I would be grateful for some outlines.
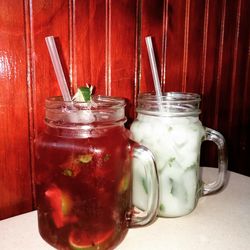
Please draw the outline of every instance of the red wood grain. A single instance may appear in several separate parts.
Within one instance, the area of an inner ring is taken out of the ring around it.
[[[161,78],[161,66],[162,60],[161,62],[162,48],[162,39],[163,23],[164,21],[163,16],[164,0],[141,0],[141,30],[140,34],[141,40],[141,74],[140,89],[139,87],[140,92],[154,92],[154,87],[152,75],[149,63],[148,55],[146,47],[145,38],[147,36],[152,36],[153,45],[156,59],[158,68],[159,78]]]
[[[224,21],[222,17],[223,11],[223,1],[209,1],[206,5],[206,11],[207,19],[204,23],[204,38],[203,43],[205,47],[203,53],[204,59],[202,73],[202,104],[202,120],[204,124],[208,126],[215,127],[214,119],[218,116],[218,112],[216,112],[216,105],[217,87],[220,83],[221,71],[221,62],[220,55],[223,48],[221,45],[221,41],[223,37],[223,25]],[[211,102],[214,105],[210,105]]]
[[[220,81],[218,81],[218,85],[217,92],[218,97],[217,99],[218,107],[217,112],[219,114],[215,125],[218,129],[222,130],[227,138],[228,132],[228,124],[230,117],[230,95],[235,91],[234,86],[235,82],[234,81],[234,70],[235,60],[237,59],[237,55],[235,53],[235,49],[237,46],[237,38],[238,34],[237,27],[237,14],[238,16],[237,10],[238,6],[236,1],[231,1],[229,2],[225,1],[226,6],[225,17],[225,21],[223,29],[224,36],[223,39],[223,43],[221,73]],[[225,27],[230,27],[230,29],[228,28]]]
[[[186,5],[186,1],[182,1],[168,0],[168,31],[167,38],[168,36],[167,45],[168,43],[166,54],[166,78],[165,91],[182,91],[183,71],[184,56],[185,50],[184,51],[185,34],[184,29],[185,31],[185,22],[186,10],[187,6]]]
[[[113,1],[111,7],[109,21],[110,19],[109,41],[110,48],[107,53],[109,53],[110,62],[110,94],[114,96],[119,96],[127,99],[127,113],[128,119],[132,119],[134,115],[134,96],[136,90],[135,85],[135,59],[137,55],[136,46],[136,15],[137,5],[136,1],[126,1]]]
[[[75,1],[73,19],[73,44],[72,42],[74,58],[72,67],[74,68],[73,73],[74,71],[73,78],[74,86],[81,86],[90,83],[95,86],[95,93],[104,95],[107,91],[107,85],[105,82],[105,76],[106,70],[105,66],[106,60],[105,62],[106,51],[105,53],[107,39],[106,34],[106,1],[104,0],[93,1],[79,0]]]
[[[187,64],[185,69],[186,71],[185,87],[185,91],[189,92],[193,92],[201,94],[202,90],[202,68],[204,64],[204,60],[205,60],[203,47],[204,43],[204,32],[205,10],[205,5],[206,1],[191,1],[189,8],[189,15],[186,11],[188,18],[186,17],[188,25],[187,26],[188,37],[186,41],[188,44],[186,45],[187,53]]]
[[[16,17],[20,10],[24,11],[24,3],[19,1],[13,2],[0,1],[0,27],[1,31],[0,36],[0,84],[1,88],[0,95],[0,117],[1,121],[0,126],[0,195],[0,219],[12,216],[32,209],[32,196],[30,162],[29,139],[27,91],[26,78],[26,62],[25,31],[25,24],[23,19],[19,20]]]
[[[43,128],[44,112],[44,106],[46,97],[56,95],[60,95],[59,87],[55,75],[54,69],[51,62],[45,41],[45,37],[51,35],[55,36],[57,46],[63,66],[66,78],[69,86],[71,84],[69,76],[69,6],[67,2],[63,0],[59,0],[57,1],[34,1],[31,6],[31,14],[30,18],[31,22],[31,46],[32,54],[33,84],[34,120],[34,130],[38,133]]]

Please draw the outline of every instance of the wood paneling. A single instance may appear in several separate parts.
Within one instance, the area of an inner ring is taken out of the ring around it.
[[[168,3],[168,20],[167,39],[166,62],[166,74],[165,91],[181,91],[182,89],[184,62],[184,57],[185,27],[186,5],[185,1],[181,1],[169,0]]]
[[[54,95],[60,95],[60,91],[57,82],[55,74],[45,42],[45,37],[51,35],[55,36],[57,46],[63,66],[66,78],[70,88],[69,61],[70,46],[69,39],[70,35],[69,26],[69,3],[64,0],[59,0],[55,1],[33,1],[30,5],[30,20],[31,30],[30,34],[31,40],[31,67],[30,71],[32,75],[32,83],[33,113],[35,137],[40,132],[43,127],[44,111],[44,102],[46,97]]]
[[[134,98],[134,94],[136,90],[135,85],[135,71],[136,45],[136,19],[137,1],[131,1],[123,0],[121,1],[109,1],[109,19],[110,23],[109,36],[109,47],[110,45],[109,54],[110,60],[109,64],[110,78],[110,90],[109,88],[110,95],[119,96],[123,97],[127,99],[127,115],[130,119],[133,115],[134,109],[133,110]]]
[[[152,35],[163,92],[164,91],[188,91],[200,93],[202,97],[202,113],[201,118],[204,125],[219,130],[227,140],[229,155],[229,169],[250,176],[249,160],[250,146],[250,41],[249,27],[250,2],[246,0],[223,0],[219,1],[209,0],[91,0],[60,0],[56,1],[42,0],[12,0],[0,2],[0,87],[0,114],[1,118],[0,131],[0,219],[33,209],[33,191],[34,144],[37,134],[43,129],[44,101],[47,96],[60,94],[56,79],[44,39],[48,34],[57,37],[57,44],[70,91],[73,93],[77,87],[86,83],[92,83],[96,88],[96,94],[112,95],[125,97],[128,101],[127,113],[130,123],[135,116],[135,103],[139,92],[153,91],[152,78],[145,43],[145,36]],[[217,157],[214,148],[209,145],[204,146],[202,160],[202,164],[215,166]]]
[[[230,167],[238,172],[250,176],[249,157],[250,149],[249,145],[250,141],[250,77],[249,73],[250,53],[250,39],[249,24],[250,2],[246,0],[242,0],[237,2],[237,13],[235,19],[234,27],[235,31],[234,38],[232,39],[233,45],[232,57],[233,63],[230,82],[232,87],[231,88],[229,104],[229,110],[225,110],[229,113],[229,117],[227,127],[227,135],[230,153],[229,157],[230,163]]]
[[[163,23],[164,19],[163,18],[164,0],[141,0],[140,17],[141,24],[140,37],[141,59],[140,64],[141,62],[141,77],[139,87],[140,92],[145,92],[150,91],[151,93],[154,89],[153,81],[149,63],[146,45],[145,42],[145,36],[152,36],[153,44],[155,52],[156,59],[158,63],[158,71],[160,75],[161,69],[161,55],[162,43]]]
[[[72,82],[75,87],[85,85],[85,83],[90,83],[95,86],[95,94],[106,94],[107,84],[106,75],[106,49],[108,45],[107,40],[108,38],[106,28],[108,24],[108,20],[106,16],[108,12],[108,1],[102,0],[93,1],[91,0],[77,0],[73,1],[72,17],[73,15],[72,31],[73,43],[71,43],[74,61],[72,61],[73,75]]]
[[[32,200],[31,177],[30,162],[29,139],[29,117],[27,97],[26,76],[26,52],[27,54],[25,31],[25,22],[24,18],[16,19],[20,12],[23,13],[25,8],[22,1],[11,2],[1,1],[0,4],[0,69],[0,84],[1,88],[0,95],[0,184],[0,219],[30,210],[32,209]]]

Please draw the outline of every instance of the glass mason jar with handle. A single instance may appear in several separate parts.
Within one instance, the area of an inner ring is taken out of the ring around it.
[[[150,151],[129,139],[129,131],[125,129],[124,124],[126,120],[124,112],[125,103],[124,99],[102,96],[94,96],[91,105],[83,102],[64,102],[61,97],[51,97],[46,100],[46,115],[45,120],[46,126],[45,130],[38,138],[36,142],[36,165],[35,169],[36,179],[36,191],[39,231],[44,240],[58,249],[97,249],[101,250],[112,249],[122,241],[129,228],[147,225],[154,220],[157,214],[158,202],[158,178],[154,160]],[[140,161],[149,175],[151,184],[150,195],[145,210],[135,214],[132,202],[132,177],[131,164],[133,156]]]
[[[185,215],[191,212],[195,207],[199,197],[216,191],[222,187],[224,183],[227,166],[227,160],[225,140],[220,133],[212,129],[204,127],[199,120],[200,108],[199,110],[200,98],[199,94],[176,92],[169,92],[160,97],[148,93],[139,95],[137,107],[137,117],[131,126],[132,138],[137,142],[147,147],[153,154],[155,158],[158,171],[160,190],[160,199],[158,215],[164,217],[176,217]],[[200,150],[202,142],[206,140],[212,141],[217,145],[218,151],[218,177],[213,183],[205,184],[200,180],[199,168],[200,164]],[[134,194],[133,199],[135,204],[141,208],[145,208],[148,190],[147,177],[139,162],[134,159]]]

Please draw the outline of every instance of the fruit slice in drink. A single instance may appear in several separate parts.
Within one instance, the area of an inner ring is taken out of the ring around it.
[[[112,235],[114,231],[114,229],[110,229],[104,232],[96,232],[92,234],[84,230],[74,230],[70,233],[69,238],[69,243],[70,247],[74,250],[88,250],[101,249],[105,248],[105,245],[110,238],[112,238]]]
[[[70,212],[72,208],[73,204],[70,196],[68,193],[64,192],[56,186],[51,186],[45,193],[45,195],[51,207],[52,212],[51,213],[52,218],[54,223],[57,228],[61,228],[62,227],[68,222],[72,222],[76,220],[76,216],[70,216]]]

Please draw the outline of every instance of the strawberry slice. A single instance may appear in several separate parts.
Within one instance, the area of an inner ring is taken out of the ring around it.
[[[51,214],[54,222],[57,228],[61,228],[62,227],[67,223],[76,221],[76,217],[74,216],[70,216],[70,214],[73,204],[72,200],[69,194],[65,192],[64,192],[56,186],[51,186],[45,193],[45,195],[48,200],[52,210]]]

